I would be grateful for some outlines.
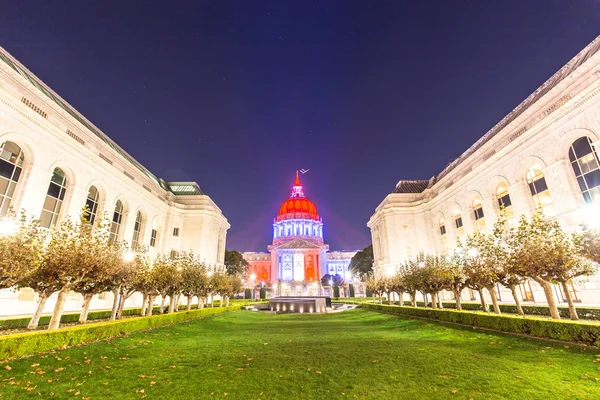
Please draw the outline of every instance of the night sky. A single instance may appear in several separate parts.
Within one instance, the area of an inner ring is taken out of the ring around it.
[[[371,242],[366,223],[374,210],[400,179],[428,179],[443,169],[600,33],[600,0],[474,1],[219,1],[3,1],[0,16],[0,44],[158,177],[173,181],[194,180],[218,204],[231,224],[226,247],[243,251],[264,251],[271,240],[273,219],[290,190],[296,169],[311,169],[302,179],[307,196],[314,201],[324,221],[326,242],[335,250],[361,249]]]

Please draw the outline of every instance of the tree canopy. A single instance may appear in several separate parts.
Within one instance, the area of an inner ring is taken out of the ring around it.
[[[374,264],[373,248],[371,244],[362,250],[357,252],[350,262],[349,269],[350,272],[361,280],[363,281],[372,276],[373,274],[373,262]]]
[[[235,250],[225,250],[225,261],[226,273],[231,276],[244,277],[249,264],[243,257],[241,253]]]

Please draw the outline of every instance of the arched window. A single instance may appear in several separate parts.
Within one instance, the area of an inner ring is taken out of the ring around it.
[[[99,197],[99,192],[95,186],[91,186],[89,190],[85,205],[86,209],[84,215],[85,220],[93,225],[98,211]]]
[[[439,221],[439,229],[442,241],[442,244],[445,246],[447,242],[447,233],[445,224],[445,220],[442,216]]]
[[[533,198],[536,209],[541,210],[545,216],[550,217],[555,216],[554,208],[552,203],[552,199],[543,173],[541,168],[537,163],[526,172],[526,179],[530,189],[531,194]]]
[[[136,218],[134,226],[134,230],[132,240],[132,248],[137,248],[140,244],[142,238],[141,237],[142,228],[143,222],[143,218],[142,214],[139,210],[136,215]]]
[[[483,211],[481,198],[477,197],[474,200],[472,205],[475,224],[475,227],[477,231],[479,231],[485,229],[486,225],[485,217]]]
[[[123,213],[123,205],[121,201],[117,200],[114,211],[111,225],[110,238],[110,242],[116,242],[119,237],[119,233],[122,221]]]
[[[496,196],[499,208],[500,208],[501,212],[504,212],[504,216],[506,219],[510,219],[514,217],[514,211],[506,183],[502,182],[497,188],[496,192]]]
[[[5,215],[9,208],[19,179],[22,171],[22,166],[24,159],[23,152],[19,146],[12,142],[4,142],[0,147],[0,215]]]
[[[464,235],[464,227],[461,214],[461,210],[457,208],[454,212],[453,216],[455,227],[457,231],[457,235],[460,239],[460,236]]]
[[[589,137],[581,137],[572,143],[569,152],[569,158],[583,196],[585,200],[588,204],[600,199],[600,168],[598,156]]]
[[[55,168],[47,193],[40,218],[40,226],[47,228],[51,228],[55,226],[58,220],[65,194],[67,185],[67,180],[63,171],[59,168]]]

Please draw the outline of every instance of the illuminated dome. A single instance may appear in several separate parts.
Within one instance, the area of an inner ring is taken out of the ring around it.
[[[296,170],[296,176],[290,197],[282,203],[277,216],[274,220],[274,240],[285,240],[295,237],[300,237],[316,239],[322,242],[323,226],[322,221],[313,202],[306,198],[298,174]]]
[[[306,198],[303,191],[303,188],[298,175],[298,171],[296,171],[296,177],[290,198],[283,202],[280,208],[279,213],[276,218],[276,221],[280,221],[288,219],[309,219],[319,221],[320,219],[316,208],[313,202]]]

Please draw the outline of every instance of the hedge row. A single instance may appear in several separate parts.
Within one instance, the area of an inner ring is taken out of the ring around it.
[[[0,330],[19,329],[25,329],[28,325],[32,317],[24,317],[20,318],[12,318],[0,320]],[[90,311],[88,314],[88,321],[96,320],[107,319],[111,316],[111,310],[102,310],[98,311]],[[61,324],[70,323],[77,323],[79,320],[80,313],[66,313],[61,316]],[[140,315],[141,308],[129,308],[122,311],[124,316]],[[48,325],[51,318],[51,316],[41,316],[39,323],[40,327]],[[231,299],[229,303],[233,305],[238,304],[247,303],[247,300],[243,299]],[[153,306],[153,314],[159,313],[159,306]],[[187,305],[183,304],[179,306],[179,310],[187,310]],[[215,300],[215,307],[220,307],[220,300]],[[193,304],[191,309],[198,309],[198,304]],[[165,308],[166,313],[168,309],[168,303]]]
[[[576,307],[579,317],[583,319],[594,320],[600,320],[600,308]],[[547,306],[539,305],[521,305],[525,314],[531,315],[550,316],[549,308]],[[510,304],[499,304],[500,312],[507,313],[517,314],[517,310],[516,305]],[[482,308],[480,303],[473,303],[467,302],[462,304],[461,302],[463,310],[467,310],[480,311]],[[560,306],[558,308],[560,316],[564,318],[570,318],[568,307]],[[456,302],[443,302],[443,308],[456,309]],[[418,301],[416,306],[424,307],[424,302]],[[488,311],[492,311],[492,305],[487,303]],[[410,301],[404,301],[404,305],[409,306],[411,305]]]
[[[434,320],[461,324],[513,333],[519,333],[539,337],[587,344],[600,346],[600,324],[563,320],[563,321],[528,318],[511,315],[486,314],[467,311],[406,307],[390,305],[370,304],[361,303],[361,307],[366,309],[399,315],[419,317]]]
[[[219,307],[157,315],[149,317],[140,317],[117,321],[103,322],[72,327],[51,331],[39,331],[0,336],[0,360],[21,357],[37,353],[104,339],[135,332],[188,321],[211,315],[242,309],[243,304],[238,304],[227,307]]]

